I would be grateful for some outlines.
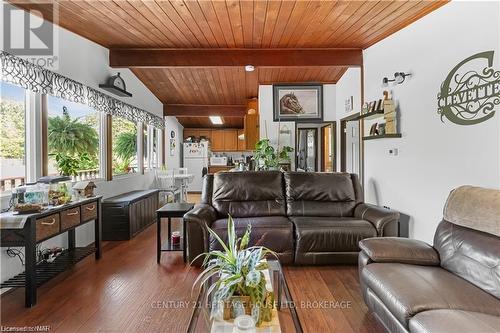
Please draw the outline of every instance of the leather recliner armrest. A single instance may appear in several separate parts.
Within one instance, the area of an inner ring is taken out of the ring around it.
[[[397,236],[398,225],[400,216],[399,212],[385,208],[376,206],[370,204],[362,203],[356,206],[354,214],[355,217],[369,221],[376,228],[378,237],[385,236]]]
[[[364,239],[359,242],[359,246],[362,252],[369,258],[370,262],[383,263],[401,263],[418,265],[437,266],[440,264],[439,254],[432,246],[422,241],[412,239],[393,237],[381,237],[376,238],[370,238]]]
[[[210,227],[217,218],[217,214],[214,208],[207,204],[197,204],[188,212],[184,216],[184,223],[186,223],[186,228],[187,236],[186,234],[187,247],[186,245],[187,253],[187,257],[189,262],[196,266],[201,266],[204,258],[198,258],[195,262],[191,262],[200,254],[209,251],[209,237],[207,227]]]

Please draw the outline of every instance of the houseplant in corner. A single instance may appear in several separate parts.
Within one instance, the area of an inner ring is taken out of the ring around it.
[[[270,321],[274,300],[274,294],[266,289],[266,282],[264,271],[268,269],[268,265],[265,259],[267,255],[277,256],[274,252],[262,246],[255,246],[247,247],[250,239],[251,228],[249,224],[242,238],[237,238],[232,217],[229,215],[227,226],[228,240],[227,244],[212,230],[207,227],[208,231],[212,236],[222,247],[223,251],[216,250],[201,254],[193,260],[197,260],[200,256],[204,256],[203,266],[204,270],[198,277],[194,283],[193,288],[197,285],[203,286],[207,282],[216,281],[208,287],[207,299],[213,291],[211,318],[215,317],[223,311],[223,318],[227,320],[242,314],[251,314],[257,326],[263,321]]]

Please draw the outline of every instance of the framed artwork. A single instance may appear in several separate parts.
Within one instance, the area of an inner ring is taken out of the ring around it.
[[[351,96],[345,100],[345,112],[347,113],[353,111],[353,96]]]
[[[273,85],[273,98],[274,104],[273,117],[274,121],[287,121],[306,122],[323,121],[323,108],[322,85],[312,84],[303,84],[299,85]]]
[[[176,141],[174,137],[175,137],[175,132],[172,131],[171,134],[171,136],[169,144],[169,150],[170,156],[175,156]]]

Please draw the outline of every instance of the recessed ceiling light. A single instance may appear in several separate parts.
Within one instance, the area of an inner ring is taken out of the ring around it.
[[[219,116],[209,116],[210,119],[213,125],[222,125],[223,123],[223,121],[221,117]]]
[[[249,72],[253,72],[255,69],[255,67],[254,66],[249,64],[250,65],[246,65],[245,67],[245,71]]]

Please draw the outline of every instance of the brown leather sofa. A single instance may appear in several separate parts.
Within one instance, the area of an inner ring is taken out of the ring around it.
[[[389,332],[440,333],[478,332],[487,333],[500,332],[500,191],[467,186],[463,186],[452,191],[445,206],[443,219],[439,224],[435,233],[433,246],[417,240],[398,238],[377,238],[365,239],[360,242],[359,270],[364,300],[370,309]]]
[[[366,237],[389,236],[397,236],[399,213],[363,203],[361,186],[356,175],[345,173],[307,173],[267,171],[263,172],[220,172],[213,175],[205,175],[201,202],[184,216],[187,224],[187,245],[188,257],[191,262],[200,253],[219,248],[217,242],[209,236],[206,227],[213,229],[222,239],[227,240],[226,232],[228,215],[233,216],[238,236],[242,235],[249,222],[252,228],[250,244],[265,246],[276,251],[282,264],[313,264],[356,263],[359,251],[358,242]],[[199,259],[195,264],[202,264]]]

